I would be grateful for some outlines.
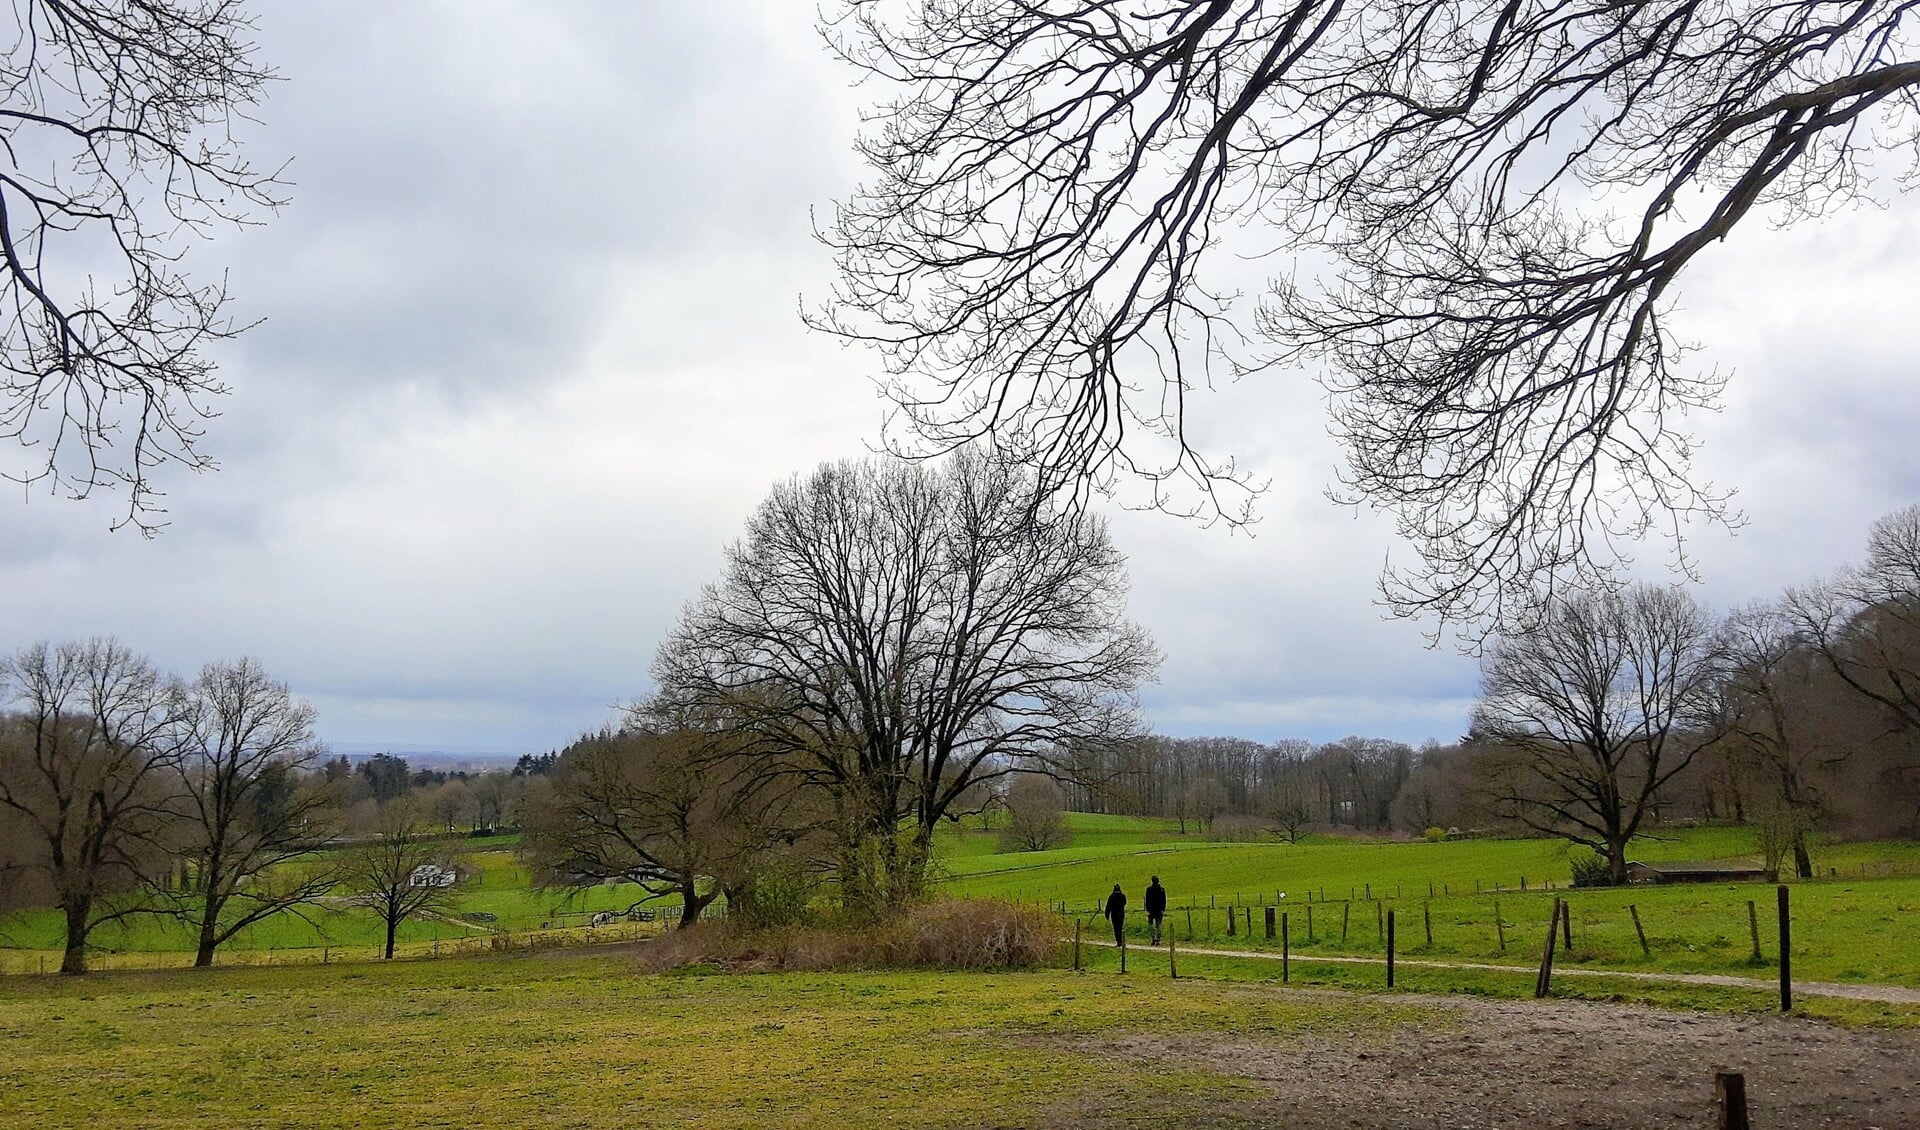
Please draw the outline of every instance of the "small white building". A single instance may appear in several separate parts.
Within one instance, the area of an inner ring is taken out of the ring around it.
[[[433,864],[424,864],[415,868],[408,881],[412,887],[427,887],[446,888],[454,886],[459,878],[454,868]]]

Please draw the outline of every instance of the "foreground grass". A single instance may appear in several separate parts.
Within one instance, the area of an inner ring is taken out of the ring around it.
[[[873,1125],[1057,1125],[1137,1113],[1148,1123],[1196,1120],[1256,1094],[1248,1082],[1198,1071],[1164,1071],[1144,1090],[1126,1062],[1075,1049],[1072,1036],[1107,1033],[1171,1034],[1229,1029],[1239,1038],[1386,1041],[1405,1026],[1447,1023],[1430,1008],[1393,998],[1305,996],[1258,990],[1226,981],[1082,975],[1059,971],[999,975],[906,973],[639,976],[625,957],[605,953],[456,959],[376,965],[96,975],[87,979],[14,978],[0,984],[0,1106],[10,1125],[280,1126],[497,1125],[625,1126],[656,1123],[726,1126]]]

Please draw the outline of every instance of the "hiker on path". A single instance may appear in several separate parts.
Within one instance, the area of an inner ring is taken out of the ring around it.
[[[1151,932],[1152,945],[1158,946],[1161,941],[1161,933],[1167,900],[1165,888],[1160,884],[1159,876],[1151,876],[1150,886],[1146,889],[1144,904]]]
[[[1124,946],[1123,932],[1127,898],[1120,885],[1116,883],[1106,902],[1104,915],[1112,924],[1117,945]]]

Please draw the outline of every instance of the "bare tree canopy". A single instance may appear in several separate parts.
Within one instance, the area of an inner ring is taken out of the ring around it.
[[[1648,816],[1662,788],[1688,765],[1715,721],[1722,676],[1720,644],[1712,618],[1691,596],[1671,588],[1637,585],[1624,592],[1556,600],[1537,618],[1538,626],[1524,635],[1498,640],[1485,659],[1475,729],[1492,748],[1484,763],[1492,798],[1501,813],[1544,834],[1560,836],[1601,853],[1614,883],[1626,880],[1626,847]]]
[[[89,935],[102,923],[123,917],[134,908],[123,899],[163,875],[170,861],[168,836],[175,816],[172,768],[177,762],[176,729],[186,710],[179,685],[159,673],[148,660],[109,638],[55,645],[38,643],[0,662],[0,693],[14,710],[0,719],[0,806],[30,829],[27,838],[35,850],[25,863],[49,879],[66,923],[62,973],[85,973]]]
[[[786,840],[796,838],[801,830],[790,824],[792,783],[755,770],[732,734],[686,727],[652,730],[637,727],[585,736],[568,747],[548,775],[549,788],[527,816],[522,849],[541,885],[582,888],[608,880],[636,883],[652,898],[677,895],[681,904],[681,927],[692,925],[708,905],[724,892],[731,907],[745,898],[756,869]]]
[[[844,842],[843,895],[856,905],[886,903],[914,893],[935,826],[987,781],[1021,767],[1057,766],[1063,750],[1137,732],[1137,686],[1154,675],[1159,657],[1144,631],[1125,619],[1126,564],[1097,517],[1034,507],[1029,481],[965,449],[935,467],[874,460],[834,464],[778,486],[750,520],[745,537],[729,549],[724,577],[704,590],[660,648],[654,670],[663,701],[752,733],[785,773],[800,769],[834,801]],[[895,834],[904,821],[914,830],[905,857],[896,853]]]
[[[455,898],[454,883],[459,872],[450,846],[433,838],[427,822],[414,803],[403,798],[381,806],[375,818],[373,831],[366,841],[347,851],[342,857],[340,877],[354,904],[370,908],[385,926],[384,958],[393,959],[399,926],[409,918],[439,914],[451,908]]]
[[[1832,582],[1799,588],[1790,593],[1785,607],[1799,632],[1819,651],[1833,671],[1853,690],[1884,709],[1896,727],[1920,734],[1920,503],[1882,517],[1871,527],[1866,564],[1842,571]]]
[[[245,222],[255,210],[278,205],[279,182],[249,165],[232,134],[233,121],[258,101],[269,74],[254,61],[249,17],[235,0],[14,0],[11,29],[1,29],[0,170],[0,438],[19,446],[0,466],[0,476],[80,497],[102,489],[126,495],[127,521],[150,533],[162,512],[150,475],[168,463],[202,470],[213,463],[198,447],[213,398],[226,392],[205,350],[239,329],[228,316],[225,281],[194,282],[183,269],[188,250],[217,226]]]
[[[252,924],[317,899],[331,890],[339,877],[330,866],[294,863],[326,835],[331,798],[321,782],[300,779],[321,752],[313,731],[314,709],[265,672],[257,660],[244,658],[235,662],[208,664],[188,690],[181,746],[181,777],[186,830],[184,854],[193,867],[191,888],[179,894],[180,914],[197,936],[196,966],[211,966],[216,949]]]
[[[1076,490],[1143,474],[1162,503],[1244,521],[1253,485],[1239,468],[1189,445],[1188,394],[1210,379],[1282,366],[1323,365],[1345,458],[1343,497],[1392,510],[1421,560],[1383,578],[1394,609],[1502,628],[1536,587],[1605,575],[1613,543],[1690,514],[1725,517],[1725,496],[1690,477],[1685,411],[1715,402],[1721,381],[1690,369],[1669,318],[1679,275],[1704,250],[1757,212],[1778,221],[1816,214],[1863,194],[1870,152],[1915,148],[1920,62],[1908,58],[1919,15],[1908,2],[1663,0],[1635,3],[1287,0],[1174,0],[1149,6],[1118,0],[842,0],[822,25],[832,46],[883,90],[859,145],[874,174],[825,226],[843,279],[815,324],[878,345],[910,443],[941,449],[989,435],[1002,455],[1037,468],[1043,488]],[[1282,266],[1250,326],[1214,271],[1225,232],[1250,227]],[[1184,479],[1200,494],[1169,494]]]

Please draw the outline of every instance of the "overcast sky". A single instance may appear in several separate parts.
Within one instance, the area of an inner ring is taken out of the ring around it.
[[[34,641],[111,634],[184,675],[208,660],[252,654],[319,707],[321,736],[340,746],[514,752],[555,747],[644,691],[654,644],[775,480],[863,450],[879,429],[873,358],[805,331],[796,304],[825,295],[832,266],[809,221],[860,176],[850,145],[864,93],[817,47],[807,3],[448,3],[260,5],[259,52],[281,75],[249,141],[257,164],[291,157],[292,204],[268,225],[197,249],[198,273],[228,269],[239,316],[266,322],[215,355],[233,389],[206,443],[223,470],[162,479],[173,524],[156,540],[110,531],[116,503],[0,497],[0,615],[13,649]],[[1151,723],[1169,734],[1450,739],[1463,731],[1478,677],[1474,661],[1423,645],[1422,625],[1382,620],[1373,581],[1394,544],[1386,521],[1323,500],[1336,459],[1313,382],[1278,374],[1200,400],[1202,435],[1274,480],[1252,538],[1152,514],[1113,513],[1114,538],[1132,560],[1132,610],[1167,654],[1161,682],[1145,697]],[[1731,372],[1724,412],[1697,421],[1703,477],[1738,490],[1746,528],[1696,532],[1703,596],[1719,606],[1769,595],[1856,557],[1871,519],[1920,498],[1919,385],[1920,201],[1901,198],[1783,233],[1754,225],[1714,251],[1685,281],[1677,327],[1702,345],[1699,363]]]

